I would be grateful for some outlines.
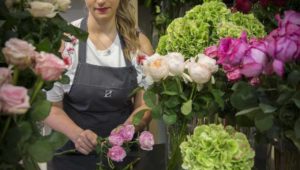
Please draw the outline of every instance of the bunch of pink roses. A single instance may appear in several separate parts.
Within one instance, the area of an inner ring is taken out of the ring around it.
[[[16,38],[12,38],[6,42],[5,46],[2,50],[7,64],[9,64],[9,67],[0,67],[0,112],[3,114],[22,114],[26,113],[30,106],[29,98],[27,89],[23,87],[14,85],[12,84],[16,84],[19,69],[21,70],[29,67],[39,76],[44,80],[51,81],[58,80],[62,74],[68,66],[65,62],[53,54],[42,52],[38,53],[32,45],[25,41]],[[41,87],[34,90],[39,91]],[[32,96],[31,103],[35,96]],[[14,72],[11,70],[14,69]]]
[[[144,150],[149,151],[153,149],[154,141],[153,135],[148,131],[143,131],[136,140],[134,137],[135,129],[134,125],[128,124],[124,125],[121,125],[112,131],[109,137],[107,138],[103,138],[99,137],[98,141],[99,145],[100,148],[96,149],[98,154],[102,154],[103,150],[105,153],[106,149],[108,149],[106,155],[108,159],[117,162],[122,162],[125,157],[126,157],[126,149],[128,149],[131,143],[132,144],[137,143],[139,144],[141,149]],[[110,168],[114,168],[113,164],[109,161]],[[101,167],[101,162],[100,165]]]
[[[271,32],[270,34],[263,39],[252,39],[248,42],[246,32],[242,33],[241,37],[237,39],[231,38],[220,39],[219,46],[213,46],[206,49],[204,53],[212,57],[218,57],[218,63],[223,66],[224,71],[226,72],[227,78],[231,81],[239,80],[243,76],[249,79],[252,83],[256,84],[259,80],[258,77],[262,74],[271,75],[269,74],[275,73],[282,77],[285,71],[284,67],[286,63],[299,60],[300,56],[300,13],[293,11],[286,11],[282,20],[279,15],[275,16],[279,23],[279,27]]]

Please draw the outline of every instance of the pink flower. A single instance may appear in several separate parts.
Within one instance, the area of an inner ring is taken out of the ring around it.
[[[258,86],[260,83],[260,79],[258,77],[254,77],[250,80],[250,84],[253,86]]]
[[[240,65],[241,62],[246,53],[247,50],[249,46],[247,42],[247,36],[246,32],[243,32],[240,38],[236,39],[230,38],[224,38],[220,40],[220,44],[218,48],[218,59],[219,57],[218,63],[222,65],[228,65],[235,66]]]
[[[0,70],[0,86],[5,83],[6,83],[10,82],[12,78],[11,75],[11,70],[7,68],[3,67],[1,67]]]
[[[240,69],[235,69],[231,71],[226,73],[226,75],[228,79],[228,80],[233,81],[235,81],[240,79],[242,75],[241,74]]]
[[[204,52],[204,54],[212,58],[213,58],[217,57],[218,51],[218,47],[216,46],[211,46],[207,48],[206,48]]]
[[[26,68],[27,67],[32,63],[32,59],[36,53],[35,49],[36,48],[27,42],[16,38],[11,38],[5,43],[5,47],[2,50],[3,53],[6,61],[9,64],[15,65],[22,69]]]
[[[250,0],[236,0],[235,3],[235,8],[239,11],[243,12],[244,13],[249,13],[252,7],[252,4]]]
[[[126,157],[126,153],[124,149],[122,147],[118,146],[114,146],[108,150],[107,157],[114,161],[118,162],[122,162],[125,157]]]
[[[278,75],[282,77],[284,73],[284,63],[282,61],[278,60],[274,60],[272,65],[273,69],[274,72]]]
[[[123,139],[124,141],[128,142],[132,140],[135,132],[135,128],[134,125],[123,125],[120,130],[119,133]]]
[[[146,59],[146,55],[140,54],[139,54],[136,59],[137,59],[138,66],[139,65],[143,65],[143,63]]]
[[[300,13],[295,12],[297,11],[290,10],[289,11],[285,11],[284,14],[284,18],[280,24],[282,25],[280,26],[283,26],[289,23],[296,25],[300,25]]]
[[[149,151],[153,149],[154,142],[154,138],[152,134],[151,133],[147,131],[143,131],[139,137],[139,142],[141,149]]]
[[[27,89],[23,87],[14,86],[10,84],[3,84],[0,89],[0,101],[3,113],[22,114],[24,114],[30,107],[29,101],[29,97],[27,94]]]
[[[123,137],[118,134],[111,134],[108,138],[110,144],[114,146],[122,146],[122,145],[124,141]]]
[[[62,60],[53,54],[42,52],[40,54],[36,56],[36,63],[35,70],[36,74],[41,75],[43,79],[47,81],[51,81],[58,80],[67,67],[63,60]]]

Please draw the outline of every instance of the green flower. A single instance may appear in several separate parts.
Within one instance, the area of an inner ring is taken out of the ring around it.
[[[229,126],[225,128],[221,125],[210,124],[212,125],[203,125],[199,126],[194,129],[194,135],[188,136],[186,141],[181,143],[180,147],[182,155],[183,161],[182,168],[190,170],[231,170],[251,170],[254,164],[254,158],[255,154],[249,144],[247,139],[245,135],[239,132],[236,132],[233,127]]]

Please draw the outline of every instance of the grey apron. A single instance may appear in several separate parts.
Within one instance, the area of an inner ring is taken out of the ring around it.
[[[75,123],[83,129],[89,129],[95,132],[98,136],[107,137],[114,128],[125,122],[133,110],[133,104],[129,95],[137,86],[137,74],[135,69],[129,60],[125,58],[126,63],[126,67],[109,67],[93,65],[86,63],[86,42],[79,42],[79,61],[72,86],[69,93],[64,95],[63,104],[64,110]],[[100,160],[94,152],[87,156],[76,153],[78,154],[73,154],[54,157],[49,163],[48,169],[59,170],[96,170],[96,163]],[[69,140],[58,152],[74,149],[74,144]],[[81,23],[80,29],[87,30],[87,19],[85,18]],[[122,46],[123,48],[124,44],[122,38],[120,38]]]

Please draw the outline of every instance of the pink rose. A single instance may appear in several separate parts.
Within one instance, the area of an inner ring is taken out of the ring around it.
[[[124,141],[123,137],[118,134],[111,134],[108,138],[110,144],[114,146],[122,146],[122,145]]]
[[[204,54],[212,58],[213,58],[217,57],[218,51],[218,47],[216,46],[209,46],[211,47],[207,47],[204,52]]]
[[[5,84],[1,86],[0,91],[0,99],[2,110],[4,113],[23,114],[30,108],[29,100],[29,96],[27,94],[27,89],[23,87],[14,86],[10,84]]]
[[[123,125],[120,130],[119,133],[122,137],[124,141],[128,142],[132,140],[135,132],[135,128],[134,125]]]
[[[140,135],[138,140],[140,145],[141,149],[149,151],[153,149],[154,142],[154,138],[152,134],[151,133],[147,131],[143,131]]]
[[[42,52],[40,54],[36,56],[36,60],[35,71],[36,74],[41,75],[44,80],[49,81],[58,80],[67,67],[63,60],[62,60],[53,54]]]
[[[3,67],[1,67],[0,70],[0,86],[5,83],[6,83],[10,82],[12,78],[11,75],[11,70],[7,68]]]
[[[114,146],[108,150],[107,157],[114,161],[118,162],[122,162],[125,157],[126,157],[126,153],[124,149],[122,147],[118,146]]]
[[[2,50],[3,53],[6,61],[8,64],[12,64],[17,66],[22,69],[26,68],[27,67],[32,63],[32,59],[36,53],[35,49],[36,48],[27,42],[16,38],[11,38],[5,43],[5,47]]]

